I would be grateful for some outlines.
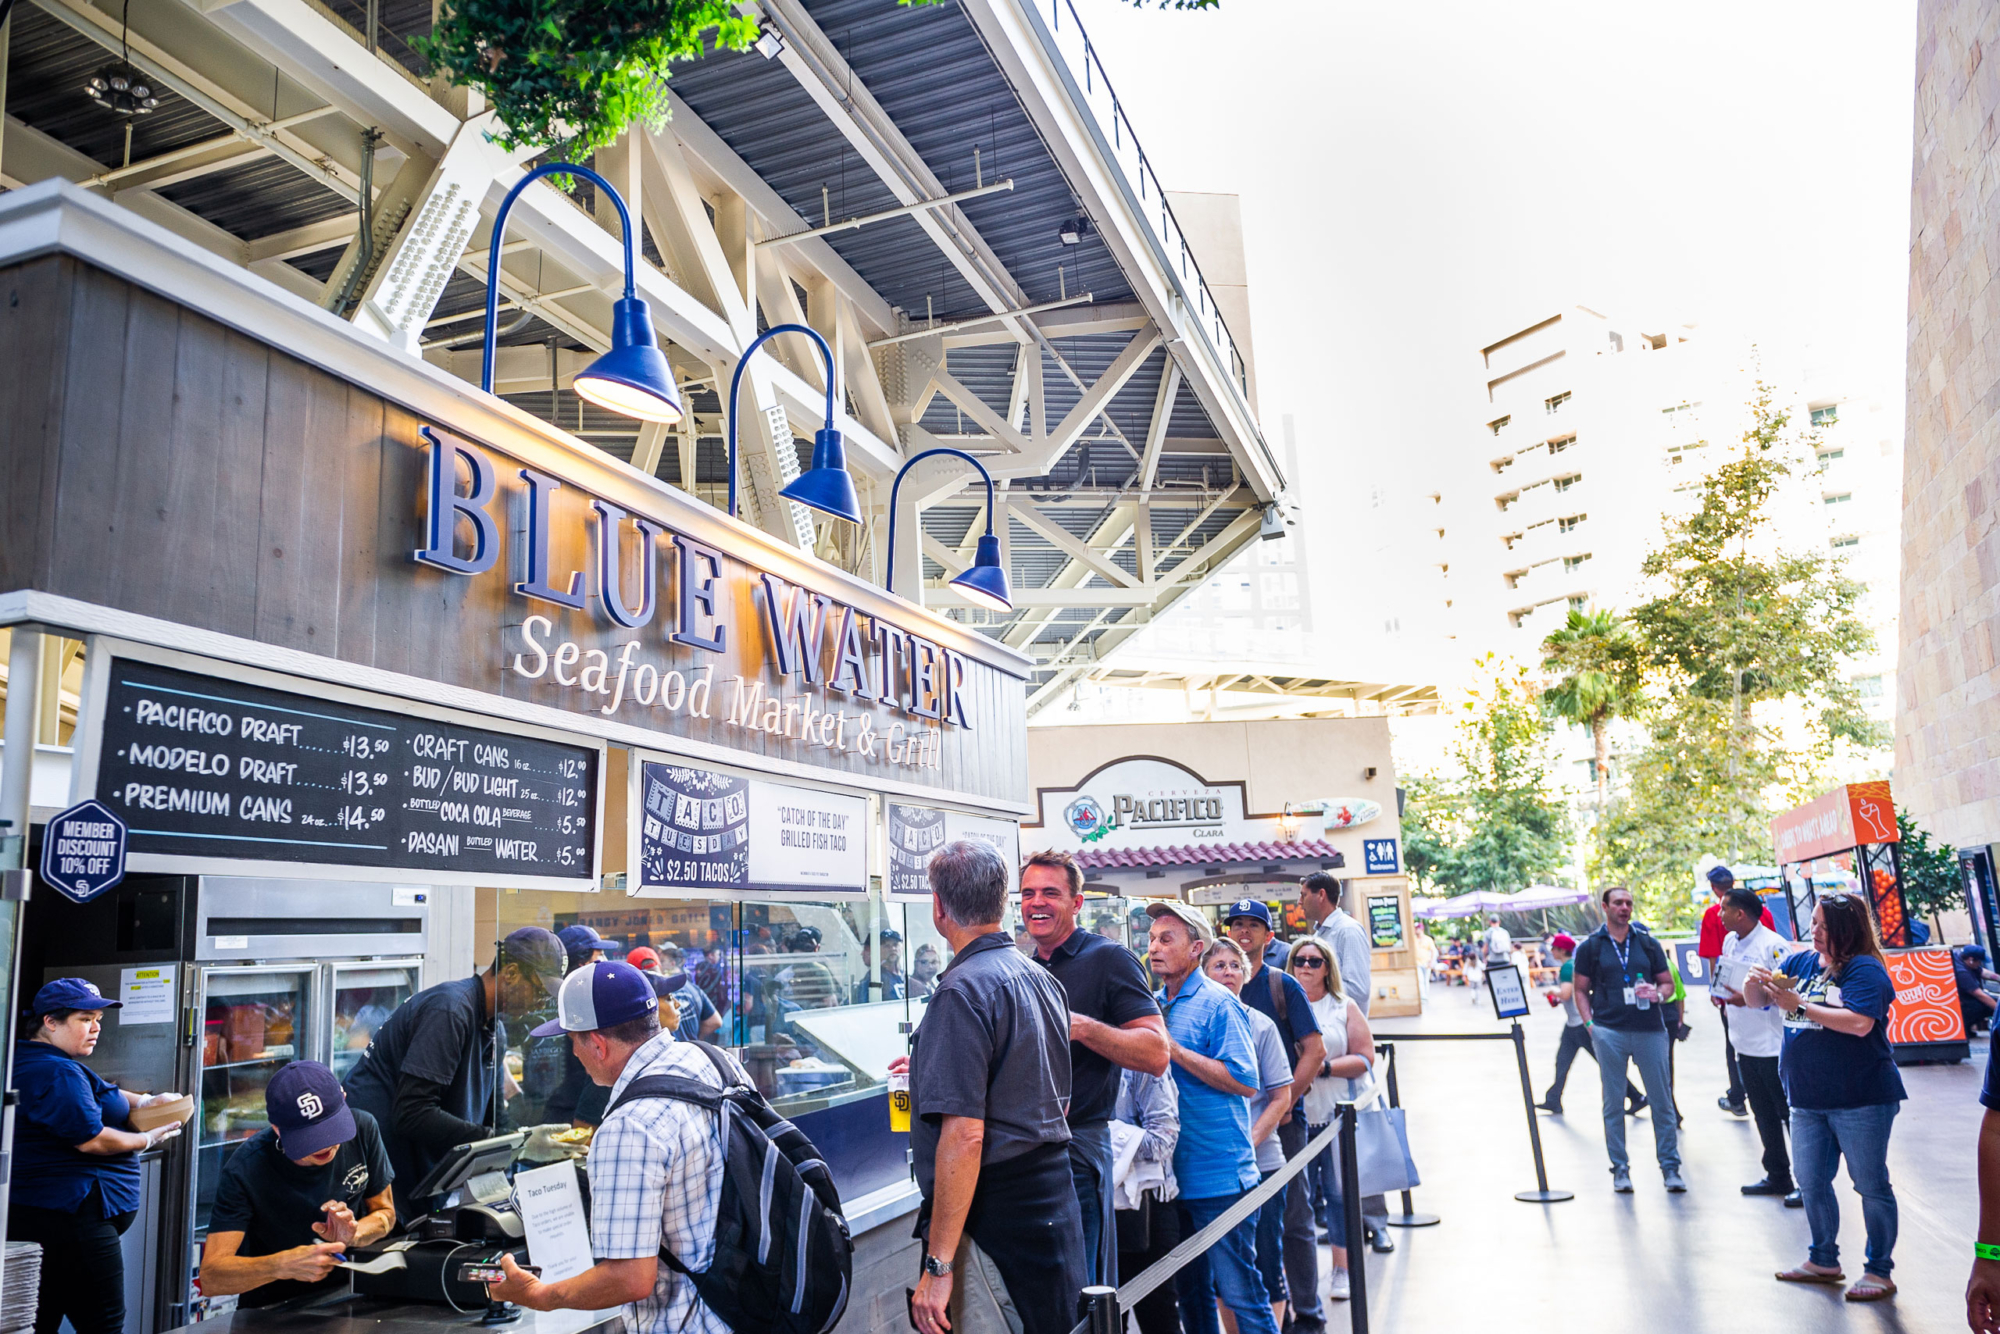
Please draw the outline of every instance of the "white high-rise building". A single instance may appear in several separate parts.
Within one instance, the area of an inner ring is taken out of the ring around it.
[[[1628,323],[1573,305],[1516,328],[1478,350],[1476,400],[1431,489],[1420,541],[1434,552],[1435,600],[1452,652],[1467,661],[1491,651],[1532,664],[1540,662],[1542,640],[1575,609],[1629,609],[1655,594],[1639,571],[1645,556],[1663,542],[1663,520],[1691,508],[1700,479],[1725,459],[1753,422],[1750,405],[1761,378],[1796,428],[1817,430],[1818,467],[1793,478],[1776,499],[1776,540],[1787,549],[1825,548],[1846,557],[1849,574],[1869,587],[1860,611],[1877,636],[1877,651],[1848,665],[1872,717],[1888,722],[1894,697],[1902,422],[1893,387],[1874,394],[1836,370],[1812,368],[1810,351],[1787,364],[1740,341],[1711,336],[1691,325]],[[1578,787],[1588,787],[1588,740],[1572,746]]]

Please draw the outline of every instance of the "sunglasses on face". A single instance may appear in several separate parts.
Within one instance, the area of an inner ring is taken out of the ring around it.
[[[1325,966],[1324,960],[1312,957],[1305,957],[1297,960],[1295,966],[1303,968],[1321,968]]]

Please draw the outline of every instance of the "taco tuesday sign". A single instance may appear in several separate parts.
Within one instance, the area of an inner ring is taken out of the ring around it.
[[[664,714],[764,735],[743,742],[776,739],[898,769],[941,770],[944,735],[973,730],[975,680],[985,682],[991,671],[922,634],[745,563],[739,557],[598,498],[583,498],[554,477],[508,461],[503,473],[481,448],[425,426],[429,449],[422,543],[411,558],[424,566],[468,579],[486,575],[500,562],[502,525],[508,526],[513,559],[512,595],[527,604],[507,620],[503,670],[527,681],[557,685],[583,708],[657,727]],[[578,548],[577,534],[555,519],[559,506],[584,533],[585,568],[571,571],[553,553]],[[569,620],[589,622],[581,644]],[[601,648],[589,640],[606,630],[614,641]]]

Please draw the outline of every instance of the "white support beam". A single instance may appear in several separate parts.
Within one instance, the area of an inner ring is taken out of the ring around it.
[[[355,235],[358,225],[358,216],[350,214],[317,222],[258,238],[247,243],[247,258],[252,264],[266,260],[287,260],[347,243]]]
[[[1054,520],[1038,512],[1034,504],[1023,495],[1017,493],[1009,498],[1005,512],[1017,518],[1076,560],[1082,562],[1098,575],[1120,587],[1129,588],[1143,587],[1138,580],[1108,559],[1099,551],[1077,538]]]
[[[1160,382],[1148,428],[1146,443],[1136,484],[1142,491],[1151,489],[1155,480],[1160,456],[1163,448],[1181,381],[1179,365],[1169,358]]]
[[[5,163],[4,183],[11,189],[54,178],[77,182],[104,171],[103,165],[9,115],[4,121],[4,145],[0,145],[0,161]],[[118,203],[213,253],[239,264],[247,262],[246,247],[238,238],[177,205],[149,191],[130,191],[119,197]]]
[[[1162,335],[1155,329],[1136,334],[1110,366],[1085,392],[1059,425],[1018,459],[1008,461],[1003,467],[995,469],[995,474],[1018,478],[1044,475],[1075,444],[1089,424],[1103,413],[1113,399],[1160,346]]]

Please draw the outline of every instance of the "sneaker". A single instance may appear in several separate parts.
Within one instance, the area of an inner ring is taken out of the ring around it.
[[[1802,1191],[1795,1189],[1784,1197],[1783,1204],[1785,1208],[1803,1208]]]
[[[1612,1173],[1612,1187],[1615,1193],[1628,1194],[1633,1193],[1633,1187],[1628,1168],[1613,1168]]]
[[[1346,1301],[1351,1299],[1351,1289],[1349,1273],[1346,1268],[1335,1268],[1332,1272],[1327,1295],[1331,1300]]]
[[[1635,1116],[1650,1105],[1649,1100],[1645,1095],[1641,1094],[1630,1101],[1627,1110],[1627,1115]]]
[[[1536,1108],[1556,1115],[1562,1115],[1562,1106],[1558,1103],[1545,1100],[1535,1104]]]
[[[1793,1188],[1790,1183],[1774,1183],[1768,1177],[1758,1182],[1741,1187],[1741,1194],[1745,1196],[1783,1196],[1792,1193]]]
[[[1670,1193],[1685,1193],[1688,1188],[1678,1169],[1674,1168],[1663,1169],[1663,1177],[1666,1190]]]
[[[1718,1108],[1738,1117],[1746,1117],[1750,1114],[1745,1101],[1732,1101],[1725,1095],[1717,1099]]]

